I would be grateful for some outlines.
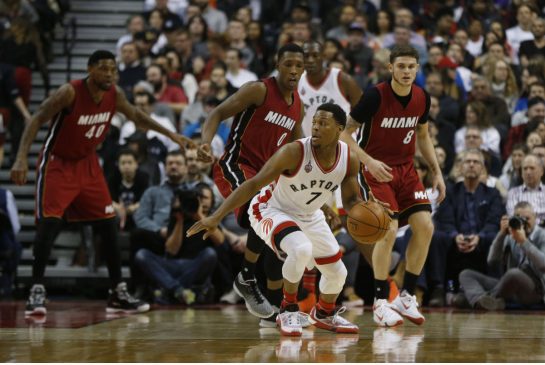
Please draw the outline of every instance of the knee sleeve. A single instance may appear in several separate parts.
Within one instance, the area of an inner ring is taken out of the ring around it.
[[[312,244],[306,236],[300,231],[294,231],[285,236],[280,243],[280,248],[288,255],[282,267],[282,274],[285,279],[292,283],[296,283],[300,281],[304,273],[305,268],[312,258]]]
[[[268,280],[275,281],[282,280],[283,276],[282,275],[282,268],[283,264],[273,251],[267,248],[264,253],[264,268],[266,276]]]
[[[251,227],[248,231],[247,244],[246,248],[250,251],[256,254],[261,254],[264,248],[265,248],[265,244],[262,239],[258,236],[252,228]]]
[[[345,283],[347,275],[347,270],[344,264],[341,260],[339,260],[333,263],[324,265],[318,265],[318,269],[319,269],[322,275],[319,284],[319,288],[321,293],[326,294],[337,294],[341,292]]]

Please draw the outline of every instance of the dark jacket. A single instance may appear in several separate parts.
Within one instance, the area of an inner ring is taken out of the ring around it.
[[[488,187],[481,183],[475,192],[476,209],[475,216],[477,221],[476,224],[480,241],[485,244],[486,248],[490,245],[499,230],[501,217],[505,214],[505,209],[502,203],[501,197],[497,189]],[[455,237],[459,234],[464,217],[466,188],[463,182],[459,182],[448,187],[446,197],[439,207],[434,217],[436,226],[436,229],[448,233],[453,242]]]

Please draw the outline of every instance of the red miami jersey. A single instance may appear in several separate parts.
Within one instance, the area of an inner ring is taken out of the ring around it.
[[[230,135],[224,153],[219,163],[225,178],[230,179],[232,169],[239,170],[236,165],[240,164],[247,165],[259,171],[268,159],[281,147],[290,141],[293,132],[301,117],[301,103],[298,92],[294,89],[292,103],[288,105],[280,91],[275,77],[262,80],[268,90],[264,102],[258,106],[253,106],[236,115],[232,125]]]
[[[366,91],[351,113],[352,118],[363,125],[357,136],[357,142],[362,149],[373,158],[383,162],[390,166],[400,165],[411,162],[415,153],[416,128],[418,124],[427,123],[429,107],[429,95],[421,88],[413,84],[409,96],[401,97],[395,95],[389,81],[381,83]]]
[[[116,108],[116,88],[113,84],[110,89],[104,93],[102,100],[98,104],[93,100],[86,84],[85,80],[74,80],[70,82],[75,90],[75,98],[71,107],[63,110],[53,117],[44,147],[43,154],[47,155],[52,154],[66,159],[77,160],[84,158],[95,153],[97,146],[104,141]]]

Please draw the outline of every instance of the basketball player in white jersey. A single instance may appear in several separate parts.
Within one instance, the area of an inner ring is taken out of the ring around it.
[[[240,185],[221,205],[214,214],[194,224],[188,231],[188,236],[207,229],[205,237],[216,228],[226,214],[253,197],[249,210],[250,221],[253,229],[283,261],[282,272],[284,280],[284,296],[277,322],[283,335],[302,336],[301,320],[298,314],[297,293],[298,285],[306,268],[316,266],[322,274],[319,286],[321,295],[318,302],[310,313],[310,321],[320,328],[340,333],[358,333],[358,327],[340,316],[344,309],[335,307],[336,300],[343,287],[347,272],[341,260],[341,252],[320,208],[337,189],[341,188],[344,206],[350,208],[360,201],[357,179],[359,165],[355,156],[351,156],[348,146],[338,140],[346,122],[346,113],[337,104],[327,103],[319,106],[313,120],[312,136],[287,144],[274,154],[257,175]],[[254,197],[260,188],[260,193]]]

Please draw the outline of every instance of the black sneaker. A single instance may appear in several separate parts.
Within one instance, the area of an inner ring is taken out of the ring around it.
[[[46,291],[43,285],[39,284],[34,284],[30,291],[29,297],[26,303],[25,315],[45,315],[47,312],[45,305],[46,303]]]
[[[245,301],[246,306],[249,312],[255,316],[262,318],[268,318],[274,314],[274,309],[267,299],[263,295],[259,289],[255,278],[250,280],[244,280],[240,272],[235,279],[233,286],[238,295],[242,297]]]
[[[114,313],[123,312],[130,313],[145,312],[149,311],[150,307],[148,303],[141,301],[131,296],[128,291],[126,283],[122,282],[117,285],[116,289],[109,291],[109,297],[106,310],[109,313]]]

